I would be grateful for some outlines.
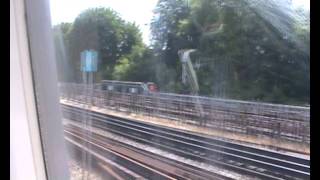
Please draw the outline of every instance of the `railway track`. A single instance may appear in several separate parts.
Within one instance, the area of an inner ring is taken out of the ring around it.
[[[96,161],[100,161],[107,166],[111,175],[117,179],[193,179],[203,180],[207,179],[226,180],[232,179],[206,171],[196,167],[191,167],[190,165],[181,163],[165,157],[161,157],[147,151],[142,150],[126,144],[119,142],[113,140],[95,133],[88,134],[82,129],[78,127],[70,125],[64,127],[65,136],[67,141],[80,149],[80,151],[85,151],[93,156]],[[84,143],[88,143],[91,145],[89,149],[82,145]]]
[[[254,148],[242,145],[219,140],[169,128],[135,121],[94,112],[90,112],[79,108],[63,105],[64,116],[68,119],[79,121],[81,118],[81,114],[87,114],[92,121],[92,126],[97,127],[103,130],[146,144],[171,152],[175,154],[195,160],[218,166],[245,174],[263,179],[310,179],[310,169],[309,160],[299,158],[269,151]]]
[[[310,108],[303,107],[251,102],[202,97],[163,93],[141,94],[121,93],[91,89],[83,85],[75,84],[65,84],[61,86],[62,97],[74,101],[81,103],[85,103],[85,98],[95,105],[99,107],[112,109],[143,114],[147,116],[157,117],[181,121],[186,123],[207,126],[205,127],[240,133],[248,135],[262,136],[301,143],[309,144],[310,140],[310,125],[309,121],[310,117]],[[199,107],[203,110],[201,114],[199,111]]]

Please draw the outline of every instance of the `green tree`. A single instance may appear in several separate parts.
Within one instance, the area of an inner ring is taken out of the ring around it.
[[[114,79],[121,80],[131,81],[144,82],[156,82],[155,74],[155,70],[156,66],[154,57],[152,51],[148,49],[144,49],[140,47],[139,48],[135,48],[131,54],[122,58],[121,58],[120,62],[116,65],[115,70],[113,74]]]
[[[184,31],[180,31],[178,27],[183,26],[184,22],[189,15],[189,9],[187,5],[185,0],[159,0],[156,7],[154,11],[155,14],[151,24],[151,28],[153,36],[152,39],[152,46],[156,54],[161,58],[163,63],[165,63],[171,68],[176,66],[178,61],[178,56],[177,52],[179,48],[192,46],[192,41]]]
[[[308,47],[309,42],[307,30],[286,13],[287,9],[283,8],[260,5],[256,7],[245,1],[232,0],[225,2],[218,0],[191,0],[187,1],[177,0],[159,0],[154,20],[152,24],[152,33],[154,37],[153,45],[157,54],[158,61],[165,61],[169,68],[176,70],[178,76],[181,76],[179,71],[181,67],[177,57],[178,49],[193,48],[199,50],[191,56],[195,63],[199,64],[197,71],[201,94],[206,95],[248,100],[258,100],[271,102],[292,103],[309,103],[309,54],[304,47]],[[179,77],[175,77],[176,84],[180,81]],[[178,13],[180,9],[184,9],[183,13]]]
[[[70,58],[77,74],[76,77],[80,77],[80,54],[83,50],[90,49],[98,50],[99,56],[98,73],[97,80],[102,79],[111,79],[115,65],[125,56],[131,53],[133,47],[143,46],[141,34],[138,28],[135,24],[123,21],[116,12],[110,9],[104,8],[96,8],[92,9],[89,9],[80,14],[75,20],[73,24],[67,39],[68,39]]]

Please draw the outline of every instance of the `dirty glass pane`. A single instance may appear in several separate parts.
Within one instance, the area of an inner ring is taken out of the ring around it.
[[[69,155],[71,179],[270,179],[310,179],[310,173],[310,19],[310,2],[306,0],[114,0],[94,1],[90,0],[51,0],[50,4],[59,82],[61,110],[63,114],[64,133]]]

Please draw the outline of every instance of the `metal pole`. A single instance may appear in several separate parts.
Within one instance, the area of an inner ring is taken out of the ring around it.
[[[93,107],[92,106],[93,100],[93,72],[88,72],[88,81],[89,93],[88,91],[89,95],[89,108]],[[88,137],[92,137],[92,121],[91,116],[88,116],[87,121],[87,125],[86,123],[87,127],[88,131],[87,130],[88,134],[87,132]],[[87,161],[88,165],[88,170],[90,174],[92,169],[91,165],[92,157],[91,159],[91,155],[92,154],[88,153]],[[88,144],[88,149],[91,149],[91,144]]]

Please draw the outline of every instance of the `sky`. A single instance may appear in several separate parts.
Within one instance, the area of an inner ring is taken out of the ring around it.
[[[113,9],[119,13],[121,17],[127,21],[134,22],[140,27],[143,36],[143,40],[148,46],[150,43],[150,24],[153,14],[153,10],[158,0],[50,0],[50,5],[52,24],[54,25],[58,24],[62,22],[73,22],[76,17],[83,11],[89,8],[98,7],[109,7]],[[292,0],[294,7],[301,6],[306,9],[310,9],[310,0]]]
[[[301,7],[305,9],[310,10],[310,0],[292,0],[293,6],[296,7]]]

